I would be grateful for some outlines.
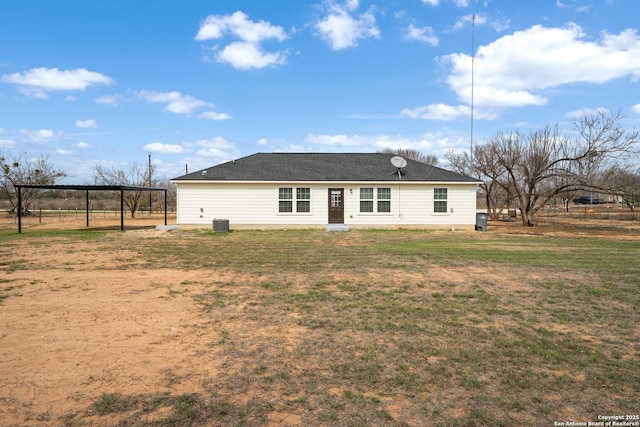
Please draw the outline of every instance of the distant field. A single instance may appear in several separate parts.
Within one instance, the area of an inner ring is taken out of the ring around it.
[[[33,224],[20,236],[10,226],[0,229],[0,373],[0,425],[241,426],[553,426],[555,422],[597,422],[602,415],[638,415],[640,409],[640,227],[636,221],[541,217],[537,227],[525,228],[516,223],[490,222],[488,232],[400,230],[363,230],[337,234],[318,230],[241,231],[215,235],[207,230],[173,230],[135,229],[125,232],[51,227]]]

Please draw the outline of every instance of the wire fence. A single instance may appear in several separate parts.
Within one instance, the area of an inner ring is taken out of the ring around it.
[[[101,227],[120,227],[122,220],[120,210],[102,209],[90,209],[88,213],[83,209],[38,209],[25,216],[22,216],[21,221],[23,227],[39,227],[37,226],[68,228],[68,227],[79,228],[90,227],[88,228]],[[132,219],[130,211],[124,210],[124,220],[125,226],[144,226],[149,224],[153,224],[157,225],[164,224],[165,216],[163,211],[155,212],[150,212],[148,209],[144,211],[137,211]],[[18,227],[18,218],[16,214],[6,212],[0,215],[0,228],[9,228]],[[167,212],[167,220],[175,223],[175,213],[171,213]]]
[[[601,204],[603,205],[571,205],[565,209],[562,205],[555,206],[551,205],[543,208],[536,215],[540,217],[546,217],[551,218],[556,217],[581,219],[590,219],[618,221],[635,221],[640,220],[640,216],[637,211],[637,207],[632,210],[629,206],[619,205]]]

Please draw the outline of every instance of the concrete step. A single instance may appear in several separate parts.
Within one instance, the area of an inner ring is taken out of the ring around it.
[[[337,231],[342,232],[349,231],[349,227],[347,225],[343,224],[327,224],[325,228],[327,232],[333,231]]]

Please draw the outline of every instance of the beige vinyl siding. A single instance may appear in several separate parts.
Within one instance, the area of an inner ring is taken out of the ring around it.
[[[252,183],[248,184],[238,183],[178,183],[178,224],[210,225],[214,219],[229,219],[230,224],[243,225],[321,225],[327,223],[326,189],[307,184]],[[279,187],[292,187],[294,192],[297,187],[311,188],[311,213],[280,213],[278,207],[278,191]]]
[[[374,185],[367,183],[355,186],[351,185],[346,186],[345,197],[346,210],[345,215],[345,222],[349,224],[373,226],[378,225],[393,226],[434,225],[449,225],[454,226],[475,225],[476,201],[476,184],[418,184],[408,183],[389,185],[389,183],[382,183]],[[391,213],[360,213],[359,208],[360,194],[359,189],[362,187],[373,188],[386,187],[391,187]],[[448,188],[448,213],[433,213],[433,188]]]
[[[475,225],[476,205],[476,185],[452,185],[448,182],[443,184],[431,185],[428,192],[430,219],[431,223],[439,225],[458,224],[462,225],[464,224]],[[434,207],[434,188],[447,188],[447,213],[437,213],[433,211]]]
[[[178,181],[178,213],[177,224],[211,226],[213,219],[229,219],[230,226],[259,227],[316,227],[325,226],[328,222],[328,188],[344,188],[344,221],[346,225],[357,227],[471,227],[475,226],[476,202],[476,184],[430,183],[392,183],[388,182],[346,183],[288,183],[194,182],[188,183]],[[295,193],[297,187],[306,187],[311,189],[311,213],[278,213],[278,189],[282,187],[291,187]],[[391,212],[360,213],[360,187],[391,189]],[[447,188],[447,213],[433,213],[433,188]]]

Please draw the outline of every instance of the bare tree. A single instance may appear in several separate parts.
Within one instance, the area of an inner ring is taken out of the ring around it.
[[[25,151],[16,155],[9,153],[4,153],[0,152],[0,199],[8,199],[11,207],[10,213],[17,214],[19,208],[25,216],[30,213],[28,209],[37,196],[39,190],[35,189],[25,188],[21,189],[21,198],[22,206],[18,207],[17,185],[53,185],[57,179],[67,176],[65,172],[56,168],[49,162],[48,157],[42,156],[31,157]]]
[[[405,148],[396,149],[390,148],[385,148],[379,153],[392,154],[431,165],[432,166],[437,166],[439,160],[437,156],[433,154],[427,154],[415,149]]]
[[[490,159],[491,153],[487,146],[479,145],[474,146],[474,154],[475,164],[468,152],[458,152],[450,150],[444,154],[451,168],[458,173],[476,178],[484,182],[478,186],[483,190],[488,213],[492,220],[497,220],[502,210],[512,202],[512,197],[505,187],[501,186],[501,184],[491,177],[496,176],[496,168],[497,164]]]
[[[637,130],[629,131],[623,128],[620,122],[623,115],[607,111],[601,111],[596,113],[582,116],[573,122],[573,136],[561,136],[557,127],[547,127],[523,135],[517,131],[496,134],[486,145],[487,156],[475,159],[476,166],[482,169],[491,179],[496,181],[514,200],[520,209],[523,225],[532,226],[535,214],[552,198],[580,189],[598,188],[600,175],[627,154],[637,149],[639,134]]]
[[[607,171],[602,176],[603,183],[602,186],[608,188],[609,192],[619,197],[620,201],[628,206],[631,211],[635,213],[635,205],[640,202],[640,168],[624,167],[614,166]]]
[[[138,163],[134,163],[127,169],[120,169],[115,167],[107,168],[100,165],[95,165],[94,176],[94,183],[101,185],[134,186],[148,186],[150,182],[149,177],[149,173],[153,174],[153,164],[149,168]],[[143,197],[147,193],[142,190],[129,190],[124,193],[124,202],[127,208],[130,212],[132,218],[135,218],[136,211],[140,208]]]
[[[176,206],[177,200],[177,188],[176,184],[172,183],[170,178],[168,178],[165,176],[160,176],[156,177],[153,177],[151,181],[152,186],[157,187],[161,187],[166,189],[165,195],[166,199],[167,211],[171,211],[172,207]],[[158,201],[153,205],[157,207],[154,209],[162,210],[164,209],[163,202]],[[147,206],[142,206],[144,210]],[[144,203],[144,199],[141,201]]]

